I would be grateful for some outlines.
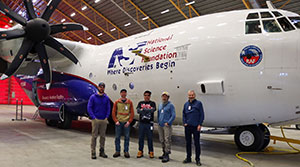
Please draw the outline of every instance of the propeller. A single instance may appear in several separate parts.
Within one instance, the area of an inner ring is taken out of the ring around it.
[[[36,16],[33,5],[32,0],[23,0],[28,16],[28,20],[27,20],[13,11],[7,6],[2,2],[0,0],[0,11],[14,21],[22,25],[22,27],[18,27],[14,29],[4,31],[0,31],[0,39],[4,39],[8,40],[22,37],[24,39],[20,48],[11,64],[1,77],[1,80],[5,79],[13,75],[18,70],[22,63],[27,57],[30,52],[36,52],[40,60],[41,66],[43,70],[45,82],[48,88],[52,80],[52,73],[45,46],[46,45],[54,49],[66,57],[75,64],[77,64],[78,60],[73,53],[62,44],[51,36],[52,35],[57,33],[70,31],[77,30],[87,30],[87,28],[82,25],[74,23],[57,24],[51,25],[48,22],[55,9],[56,9],[61,0],[50,0],[44,12],[40,18]]]

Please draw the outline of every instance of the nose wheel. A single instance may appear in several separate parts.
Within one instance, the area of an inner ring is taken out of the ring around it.
[[[260,151],[262,150],[269,144],[270,140],[270,133],[268,129],[265,125],[261,124],[259,125],[251,125],[238,127],[238,128],[235,133],[234,139],[237,146],[241,151]]]

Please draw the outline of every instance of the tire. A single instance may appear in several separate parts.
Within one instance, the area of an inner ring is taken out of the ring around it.
[[[263,132],[264,136],[264,143],[261,149],[262,151],[264,149],[269,145],[270,141],[270,132],[268,128],[269,127],[264,126],[266,125],[260,124],[259,126]]]
[[[297,124],[295,125],[296,129],[300,130],[300,124]]]
[[[53,120],[45,119],[45,122],[47,126],[53,127],[57,126],[58,122],[57,120]]]
[[[264,144],[264,133],[260,127],[255,125],[251,125],[249,126],[243,126],[238,128],[235,133],[235,137],[234,135],[235,142],[239,150],[244,151],[261,151],[262,148]]]
[[[61,115],[60,113],[60,119],[61,119],[58,123],[58,128],[64,129],[68,129],[71,128],[72,122],[72,116],[68,111],[64,110],[64,108],[62,108],[61,112],[60,110]]]

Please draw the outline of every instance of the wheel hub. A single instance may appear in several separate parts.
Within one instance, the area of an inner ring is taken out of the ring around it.
[[[249,131],[243,131],[240,135],[239,139],[241,143],[245,146],[250,146],[254,143],[255,139],[254,135]]]
[[[40,42],[46,39],[50,34],[50,28],[49,24],[46,20],[39,18],[34,18],[36,19],[29,20],[25,28],[26,34],[26,38],[27,38],[35,42]]]

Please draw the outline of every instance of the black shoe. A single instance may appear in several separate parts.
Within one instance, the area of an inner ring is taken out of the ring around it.
[[[96,158],[96,154],[97,153],[93,152],[91,154],[91,159],[96,159],[97,157]]]
[[[191,163],[191,159],[186,158],[183,162],[183,164],[190,163]]]
[[[159,155],[159,159],[163,159],[165,155],[165,151],[160,157]]]
[[[202,165],[199,159],[198,161],[197,159],[196,164],[197,166],[201,166]]]
[[[126,158],[130,158],[130,156],[129,152],[124,152],[124,157]]]
[[[100,151],[99,156],[103,158],[107,158],[109,157],[105,154],[104,150],[103,152],[101,152]]]
[[[115,152],[113,155],[114,158],[116,158],[120,156],[120,152]]]
[[[169,161],[169,154],[167,154],[163,157],[162,162],[163,163],[165,163]]]

